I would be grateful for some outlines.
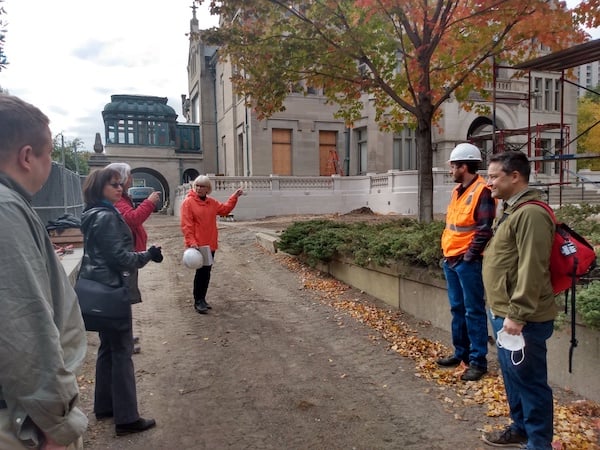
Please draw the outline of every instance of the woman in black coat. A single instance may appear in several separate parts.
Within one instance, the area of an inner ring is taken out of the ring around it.
[[[124,182],[117,171],[110,169],[103,169],[92,172],[86,179],[83,188],[85,207],[81,221],[81,227],[84,237],[84,253],[79,277],[89,279],[117,288],[127,282],[128,271],[142,267],[150,261],[161,262],[162,258],[160,247],[151,247],[146,252],[133,252],[133,239],[129,228],[119,212],[113,206],[122,196]],[[134,369],[132,357],[133,346],[131,322],[128,331],[99,331],[100,345],[97,355],[94,412],[98,420],[113,417],[117,436],[144,431],[155,426],[155,420],[141,418],[138,411]]]

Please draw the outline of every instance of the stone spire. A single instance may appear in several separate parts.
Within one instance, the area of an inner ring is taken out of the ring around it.
[[[100,133],[96,133],[95,138],[95,142],[93,148],[96,153],[103,153],[104,148],[102,143]]]
[[[193,33],[198,33],[199,31],[199,23],[196,14],[197,7],[194,1],[192,5],[190,8],[191,8],[193,12],[193,16],[191,20],[190,21],[190,32]]]
[[[88,160],[88,164],[90,172],[94,170],[99,169],[104,167],[110,162],[107,156],[104,152],[104,146],[103,146],[100,133],[96,133],[95,138],[95,142],[93,148],[95,153],[90,156]]]

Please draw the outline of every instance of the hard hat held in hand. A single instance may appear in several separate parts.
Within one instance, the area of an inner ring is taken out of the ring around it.
[[[202,254],[199,250],[190,247],[185,250],[183,254],[183,259],[182,261],[184,266],[190,269],[198,269],[202,267],[204,262]]]
[[[472,144],[468,143],[460,143],[451,151],[449,162],[464,161],[482,161],[481,153],[478,147]]]

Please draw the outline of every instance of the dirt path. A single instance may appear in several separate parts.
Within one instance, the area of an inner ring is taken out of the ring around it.
[[[485,412],[475,405],[459,421],[443,404],[438,387],[414,376],[414,363],[392,351],[370,329],[324,302],[317,292],[303,289],[300,276],[286,268],[277,258],[255,245],[255,232],[260,224],[224,223],[220,226],[221,247],[217,254],[208,299],[213,308],[208,315],[199,315],[192,308],[191,288],[193,272],[181,266],[182,240],[176,217],[154,215],[147,225],[151,243],[162,243],[165,257],[162,264],[150,264],[139,273],[144,302],[134,306],[134,331],[141,338],[142,353],[134,356],[140,414],[157,419],[157,428],[138,435],[116,438],[112,421],[96,422],[92,412],[94,364],[98,343],[95,333],[89,333],[88,361],[81,377],[83,408],[90,418],[90,426],[85,438],[86,449],[420,449],[484,449],[478,428],[485,422]],[[356,291],[349,291],[349,295],[369,301],[377,301]]]

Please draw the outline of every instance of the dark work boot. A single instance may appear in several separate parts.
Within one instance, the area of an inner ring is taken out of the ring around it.
[[[200,299],[195,301],[194,307],[197,312],[201,314],[207,314],[208,310],[208,308],[206,303],[204,299]]]

